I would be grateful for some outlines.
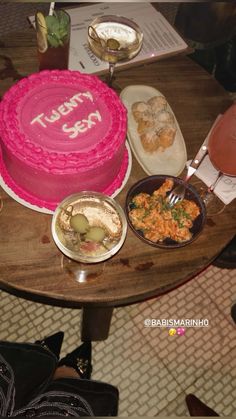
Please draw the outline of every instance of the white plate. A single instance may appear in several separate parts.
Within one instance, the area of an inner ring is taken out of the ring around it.
[[[27,201],[22,198],[18,195],[7,185],[2,176],[0,172],[0,185],[7,194],[16,201],[26,207],[36,211],[39,212],[47,214],[52,214],[55,212],[54,211],[47,208],[34,205]],[[122,183],[120,187],[114,191],[112,195],[111,194],[111,198],[115,198],[122,190],[126,184],[129,178],[132,166],[132,156],[131,152],[130,147],[127,141],[126,142],[126,146],[128,153],[128,165],[126,173]]]
[[[157,151],[151,154],[145,151],[142,145],[137,129],[137,124],[132,114],[131,108],[132,104],[138,101],[143,101],[145,102],[154,96],[165,96],[160,92],[151,86],[139,85],[131,85],[122,90],[120,97],[127,109],[128,113],[128,140],[134,155],[145,172],[149,175],[165,174],[167,175],[178,176],[184,169],[187,159],[187,155],[185,142],[178,123],[172,110],[168,103],[167,110],[173,114],[177,131],[173,144],[163,152]]]
[[[132,155],[130,147],[128,142],[126,139],[126,146],[128,153],[128,165],[126,173],[122,183],[120,187],[116,189],[112,195],[111,194],[111,198],[114,198],[122,191],[126,184],[129,178],[131,172],[132,166]]]

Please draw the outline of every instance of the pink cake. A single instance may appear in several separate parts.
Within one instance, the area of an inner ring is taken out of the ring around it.
[[[0,133],[1,155],[0,170],[3,179],[10,189],[27,202],[34,205],[52,210],[66,197],[82,190],[102,192],[111,196],[121,185],[127,172],[128,162],[128,154],[125,144],[127,119],[126,110],[116,93],[95,76],[86,75],[75,71],[64,71],[52,70],[34,74],[17,82],[4,96],[0,106]]]

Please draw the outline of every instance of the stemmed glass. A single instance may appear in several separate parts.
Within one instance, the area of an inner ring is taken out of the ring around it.
[[[214,182],[208,188],[206,193],[204,193],[203,200],[205,203],[207,208],[208,214],[213,210],[213,214],[221,213],[225,206],[222,202],[221,209],[219,205],[219,200],[214,193],[215,188],[220,180],[225,175],[235,177],[236,175],[236,105],[232,105],[220,119],[214,127],[209,137],[208,144],[208,154],[211,162],[218,172],[218,174]]]
[[[208,216],[212,216],[220,214],[225,208],[226,205],[223,202],[214,192],[217,185],[220,180],[223,176],[223,173],[219,172],[218,172],[217,176],[213,183],[208,187],[204,186],[206,187],[201,186],[199,187],[200,195],[206,207],[207,213]]]
[[[89,45],[93,53],[100,59],[109,63],[109,74],[108,85],[112,87],[112,84],[115,66],[118,61],[128,61],[135,57],[139,52],[142,46],[143,38],[143,33],[137,24],[131,20],[121,16],[111,15],[105,15],[94,19],[88,29],[88,39]]]

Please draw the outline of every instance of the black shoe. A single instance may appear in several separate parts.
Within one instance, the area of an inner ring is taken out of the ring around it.
[[[236,267],[236,235],[231,241],[223,250],[220,254],[212,263],[212,265],[217,266],[215,267],[230,269],[235,269]]]
[[[236,302],[231,308],[231,316],[235,324],[236,324]]]
[[[60,331],[56,333],[43,339],[44,340],[38,340],[34,343],[43,347],[44,348],[50,350],[59,360],[60,354],[60,352],[64,336],[64,332]]]
[[[68,354],[63,358],[59,361],[58,366],[66,366],[74,368],[82,379],[90,379],[91,377],[92,368],[91,359],[92,349],[91,342],[84,342],[77,348],[69,354]]]
[[[188,394],[185,399],[190,415],[191,416],[203,417],[208,416],[219,416],[216,412],[206,405],[199,399],[194,395],[192,394]]]

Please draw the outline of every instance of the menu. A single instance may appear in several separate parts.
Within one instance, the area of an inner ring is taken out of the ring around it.
[[[96,17],[104,15],[121,15],[133,20],[139,25],[144,35],[144,39],[142,48],[139,54],[130,61],[117,64],[117,68],[122,68],[139,63],[154,61],[159,58],[177,54],[186,50],[188,46],[162,14],[155,9],[151,3],[100,3],[87,6],[82,6],[69,9],[66,9],[71,18],[71,39],[70,46],[69,69],[79,71],[90,74],[100,74],[108,71],[108,63],[102,61],[93,54],[88,45],[87,36],[88,27]],[[33,15],[29,19],[33,25],[35,24]]]

